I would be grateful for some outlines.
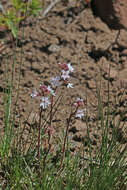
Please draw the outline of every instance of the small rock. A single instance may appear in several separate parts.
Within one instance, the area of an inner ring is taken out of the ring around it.
[[[111,69],[110,72],[110,78],[114,78],[115,79],[117,77],[118,73],[115,69]]]
[[[127,56],[127,49],[124,49],[121,54],[121,55],[126,56]]]
[[[118,41],[118,45],[122,47],[123,48],[127,49],[127,31],[123,30],[122,31],[121,29],[120,34]],[[127,54],[126,53],[126,55],[127,55]]]
[[[91,80],[87,82],[88,88],[91,89],[95,89],[96,88],[96,84],[94,80]]]
[[[60,51],[60,47],[59,46],[55,44],[51,44],[48,49],[48,50],[52,52],[56,52]]]

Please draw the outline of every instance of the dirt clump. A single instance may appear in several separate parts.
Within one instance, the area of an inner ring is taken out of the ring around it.
[[[106,24],[113,29],[119,29],[123,28],[127,29],[127,21],[126,17],[127,13],[127,0],[100,0],[102,1],[98,0],[93,0],[93,7],[97,15],[98,14]]]

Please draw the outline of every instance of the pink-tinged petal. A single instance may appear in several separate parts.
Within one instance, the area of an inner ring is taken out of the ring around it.
[[[48,90],[46,85],[40,85],[40,88],[42,92],[48,94],[49,92],[49,90]]]
[[[61,69],[67,71],[69,70],[68,65],[65,63],[58,63],[58,64],[60,68]]]
[[[73,104],[75,105],[73,106],[78,107],[78,104],[76,103]]]
[[[74,104],[75,107],[82,106],[84,106],[84,102],[83,99],[79,98],[77,98],[76,102]]]

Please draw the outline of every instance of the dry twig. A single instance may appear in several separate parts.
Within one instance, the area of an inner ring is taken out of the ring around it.
[[[41,19],[43,19],[51,10],[59,1],[60,3],[60,0],[52,0],[48,7],[45,9],[40,18]]]

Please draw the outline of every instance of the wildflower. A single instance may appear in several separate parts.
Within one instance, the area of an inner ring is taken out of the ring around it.
[[[41,108],[45,109],[52,103],[50,102],[48,97],[44,97],[44,95],[41,99],[40,107],[43,107]]]
[[[86,110],[82,109],[84,110],[77,110],[77,112],[75,116],[76,118],[80,118],[81,119],[84,115],[84,111]]]
[[[54,96],[56,96],[56,94],[55,94],[53,89],[49,86],[47,88],[50,93]]]
[[[61,78],[63,78],[65,80],[69,78],[70,78],[69,73],[69,71],[65,71],[64,70],[60,71],[62,72]]]
[[[39,91],[35,90],[31,93],[31,97],[33,98],[37,97],[39,93],[37,92]]]
[[[46,85],[40,85],[40,88],[42,92],[48,94],[50,92],[47,87]]]
[[[55,87],[59,86],[60,82],[60,77],[58,76],[54,77],[50,80],[52,86]]]
[[[67,64],[69,72],[73,72],[74,70],[74,69],[71,65],[70,63]]]
[[[67,86],[67,88],[74,88],[73,85],[73,83],[68,83]]]
[[[65,63],[61,64],[63,63],[58,63],[59,66],[62,70],[72,72],[74,71],[74,69],[71,65],[70,63]]]
[[[64,70],[67,71],[69,70],[68,65],[65,63],[61,64],[63,63],[58,63],[59,67]]]
[[[75,107],[84,106],[84,104],[83,99],[79,98],[77,98],[76,102],[74,104]]]

